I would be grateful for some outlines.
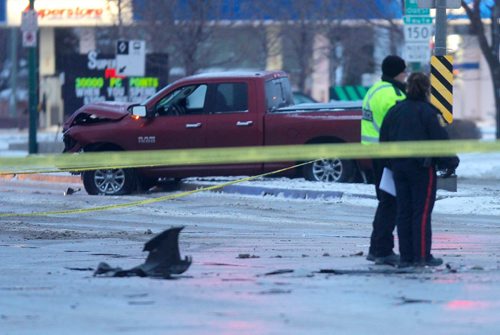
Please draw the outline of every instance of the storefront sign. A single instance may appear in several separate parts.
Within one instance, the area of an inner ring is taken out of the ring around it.
[[[146,76],[125,78],[117,74],[116,67],[116,60],[110,55],[102,55],[92,50],[88,55],[73,54],[66,57],[57,59],[57,73],[64,73],[65,80],[62,89],[62,96],[64,96],[64,114],[71,114],[85,104],[102,101],[141,102],[154,94],[168,82],[168,56],[155,54],[146,56]]]
[[[38,17],[38,22],[40,26],[62,27],[77,26],[102,26],[113,25],[117,19],[117,15],[118,11],[115,3],[107,0],[35,0],[35,7]],[[10,26],[17,26],[21,24],[21,18],[22,12],[26,11],[29,7],[29,0],[7,0],[7,24]]]

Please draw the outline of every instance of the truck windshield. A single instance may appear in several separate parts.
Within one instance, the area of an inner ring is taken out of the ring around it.
[[[266,93],[267,111],[272,112],[280,108],[289,106],[293,105],[293,98],[290,83],[288,78],[278,78],[266,82],[265,86]]]
[[[169,90],[172,84],[169,84],[163,88],[159,91],[142,102],[139,104],[145,106],[147,105],[159,95],[163,95],[163,91],[164,92],[168,90]]]

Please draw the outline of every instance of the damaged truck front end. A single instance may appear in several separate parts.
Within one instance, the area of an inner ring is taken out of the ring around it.
[[[70,116],[65,122],[63,126],[63,130],[64,152],[77,152],[82,151],[84,147],[78,135],[84,131],[89,129],[88,127],[120,121],[128,115],[129,115],[128,108],[130,104],[107,102],[102,102],[83,106]]]
[[[122,151],[123,149],[113,141],[121,134],[113,134],[114,125],[118,122],[120,122],[131,115],[128,111],[130,104],[108,102],[85,105],[78,110],[65,121],[63,128],[64,153],[115,151]],[[95,195],[99,194],[112,195],[126,194],[132,192],[137,185],[135,176],[133,171],[129,169],[101,169],[81,172],[74,172],[74,174],[81,174],[82,180],[87,193]]]

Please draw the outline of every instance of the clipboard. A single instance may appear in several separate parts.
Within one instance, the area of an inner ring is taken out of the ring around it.
[[[392,171],[386,167],[385,167],[383,171],[383,172],[380,183],[379,188],[380,189],[393,196],[396,196],[396,191],[395,184]]]

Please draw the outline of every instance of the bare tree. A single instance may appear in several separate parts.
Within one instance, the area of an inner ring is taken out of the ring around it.
[[[132,0],[107,0],[108,5],[110,5],[116,11],[114,19],[114,23],[111,35],[116,39],[125,38],[125,23],[131,19],[132,11]]]
[[[491,15],[491,35],[489,41],[487,35],[484,23],[481,17],[481,4],[487,3],[487,1],[481,0],[473,0],[470,6],[463,0],[462,1],[462,6],[465,10],[470,21],[471,32],[476,35],[479,41],[480,49],[488,64],[492,79],[494,92],[496,111],[496,138],[500,140],[500,61],[499,57],[500,39],[500,0],[493,0],[490,7]]]
[[[374,43],[373,34],[373,26],[369,18],[373,11],[371,2],[363,2],[348,0],[341,0],[334,2],[323,0],[320,5],[320,15],[318,19],[321,24],[321,29],[329,41],[329,48],[324,50],[327,54],[330,61],[330,77],[333,83],[339,82],[343,84],[359,84],[360,75],[365,72],[372,72],[373,68],[373,47]],[[341,78],[336,78],[336,73],[339,68],[343,69]]]
[[[284,26],[282,30],[282,35],[286,44],[288,42],[290,54],[297,63],[296,80],[299,90],[306,92],[308,91],[307,82],[311,75],[314,67],[313,53],[313,44],[315,36],[318,32],[318,26],[316,21],[312,16],[318,9],[314,2],[306,0],[297,0],[292,2],[292,6],[287,13],[288,15],[281,18],[284,22]]]
[[[212,65],[211,60],[214,53],[214,48],[212,42],[216,35],[217,30],[222,26],[227,28],[231,26],[231,20],[222,21],[222,0],[207,1],[203,0],[148,0],[144,7],[136,9],[142,20],[141,27],[152,49],[156,52],[168,52],[184,69],[187,76],[195,73],[205,66]]]
[[[269,59],[276,58],[282,55],[282,36],[281,32],[282,24],[281,20],[269,20],[269,17],[273,17],[276,12],[276,6],[274,2],[256,1],[247,1],[241,3],[241,10],[249,14],[246,22],[249,26],[253,34],[251,43],[246,43],[245,48],[249,48],[256,47],[258,55],[260,56],[257,62],[261,68],[266,68]]]

